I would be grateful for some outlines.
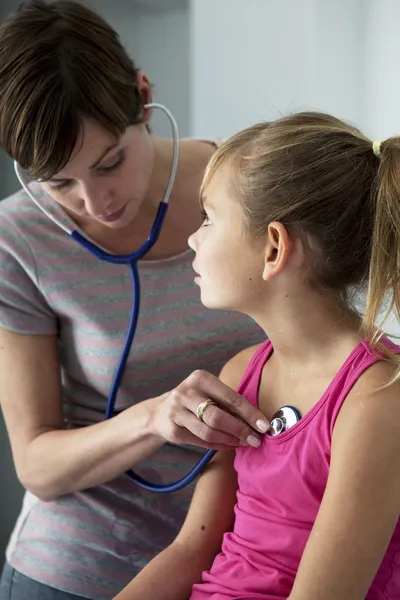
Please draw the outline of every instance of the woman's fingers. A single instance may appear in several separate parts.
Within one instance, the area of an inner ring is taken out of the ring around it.
[[[246,423],[213,403],[207,405],[203,413],[203,421],[199,420],[196,415],[198,404],[195,398],[190,400],[190,413],[195,419],[190,418],[191,427],[188,426],[189,418],[186,414],[182,417],[183,420],[182,425],[188,428],[195,435],[202,440],[230,444],[235,447],[241,442],[247,445],[258,447],[262,441],[260,435],[256,432]],[[205,400],[200,399],[200,403]]]
[[[210,444],[215,444],[228,446],[232,449],[238,446],[239,442],[238,438],[225,432],[214,429],[205,422],[200,421],[191,411],[186,411],[181,417],[177,423],[181,427],[186,429],[198,439],[206,443],[207,447],[210,447]],[[209,404],[205,412],[211,407]]]
[[[215,376],[205,371],[195,371],[181,384],[191,390],[196,390],[198,396],[201,396],[200,402],[207,398],[211,399],[221,408],[239,418],[252,429],[261,433],[266,433],[270,425],[268,421],[261,412],[242,396],[227,386]]]
[[[194,421],[196,418],[193,414],[188,412],[188,419],[186,422],[186,426],[180,428],[176,431],[175,438],[175,443],[191,445],[206,449],[221,450],[229,450],[231,451],[236,449],[238,445],[238,441],[236,440],[232,443],[227,443],[225,444],[221,442],[221,435],[218,435],[218,432],[207,432],[204,430],[203,436],[209,439],[206,440],[192,432],[198,432],[197,425]]]
[[[261,444],[261,435],[269,429],[269,423],[261,412],[242,396],[223,383],[215,376],[204,371],[196,371],[170,392],[164,394],[162,401],[158,406],[153,424],[158,435],[162,436],[165,440],[176,443],[188,443],[203,447],[221,449],[230,449],[242,444],[257,447]],[[201,419],[197,417],[199,405],[208,401],[199,415]]]

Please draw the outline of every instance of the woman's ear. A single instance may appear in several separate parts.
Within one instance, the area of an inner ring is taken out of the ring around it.
[[[268,281],[281,272],[288,262],[292,247],[292,243],[287,230],[283,224],[279,222],[273,222],[269,224],[267,234],[267,240],[265,252],[265,260],[263,274],[263,280]]]
[[[137,74],[137,88],[140,95],[142,99],[144,105],[152,103],[153,99],[152,88],[151,84],[149,80],[145,74],[139,71]],[[145,124],[149,123],[153,110],[150,108],[143,108],[143,121]]]

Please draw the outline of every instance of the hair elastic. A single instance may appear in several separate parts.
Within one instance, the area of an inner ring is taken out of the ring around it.
[[[373,152],[376,157],[379,158],[380,158],[381,154],[381,150],[382,140],[375,140],[372,145]]]

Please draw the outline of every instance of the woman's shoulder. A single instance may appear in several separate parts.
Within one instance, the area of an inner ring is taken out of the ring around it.
[[[214,142],[192,139],[184,139],[180,140],[178,168],[170,201],[170,206],[169,213],[174,216],[170,220],[170,224],[174,222],[179,223],[179,231],[185,244],[188,236],[194,232],[201,224],[202,220],[200,215],[199,200],[199,192],[207,165],[212,155],[215,151],[217,147]]]
[[[23,189],[19,189],[1,200],[0,205],[0,212],[2,213],[5,211],[9,212],[10,211],[12,212],[15,207],[19,207],[24,206],[29,207],[33,205],[27,194]]]
[[[25,192],[21,190],[3,199],[0,203],[0,251],[11,252],[17,255],[20,249],[23,253],[26,249],[27,237],[28,231],[35,219],[35,212],[39,210],[33,204]]]
[[[197,192],[203,176],[208,162],[218,146],[218,142],[210,140],[192,139],[187,138],[180,141],[180,175],[184,181],[189,181],[194,178],[198,180],[196,190]]]
[[[25,191],[21,189],[0,201],[0,223],[2,226],[6,224],[13,226],[18,230],[21,226],[25,231],[32,218],[42,217],[42,214],[39,208],[34,204]]]

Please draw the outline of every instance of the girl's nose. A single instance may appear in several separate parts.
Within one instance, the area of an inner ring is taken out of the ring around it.
[[[196,233],[198,232],[196,232],[189,236],[188,240],[188,244],[191,249],[195,251],[196,251],[196,245],[197,247],[196,240]]]

